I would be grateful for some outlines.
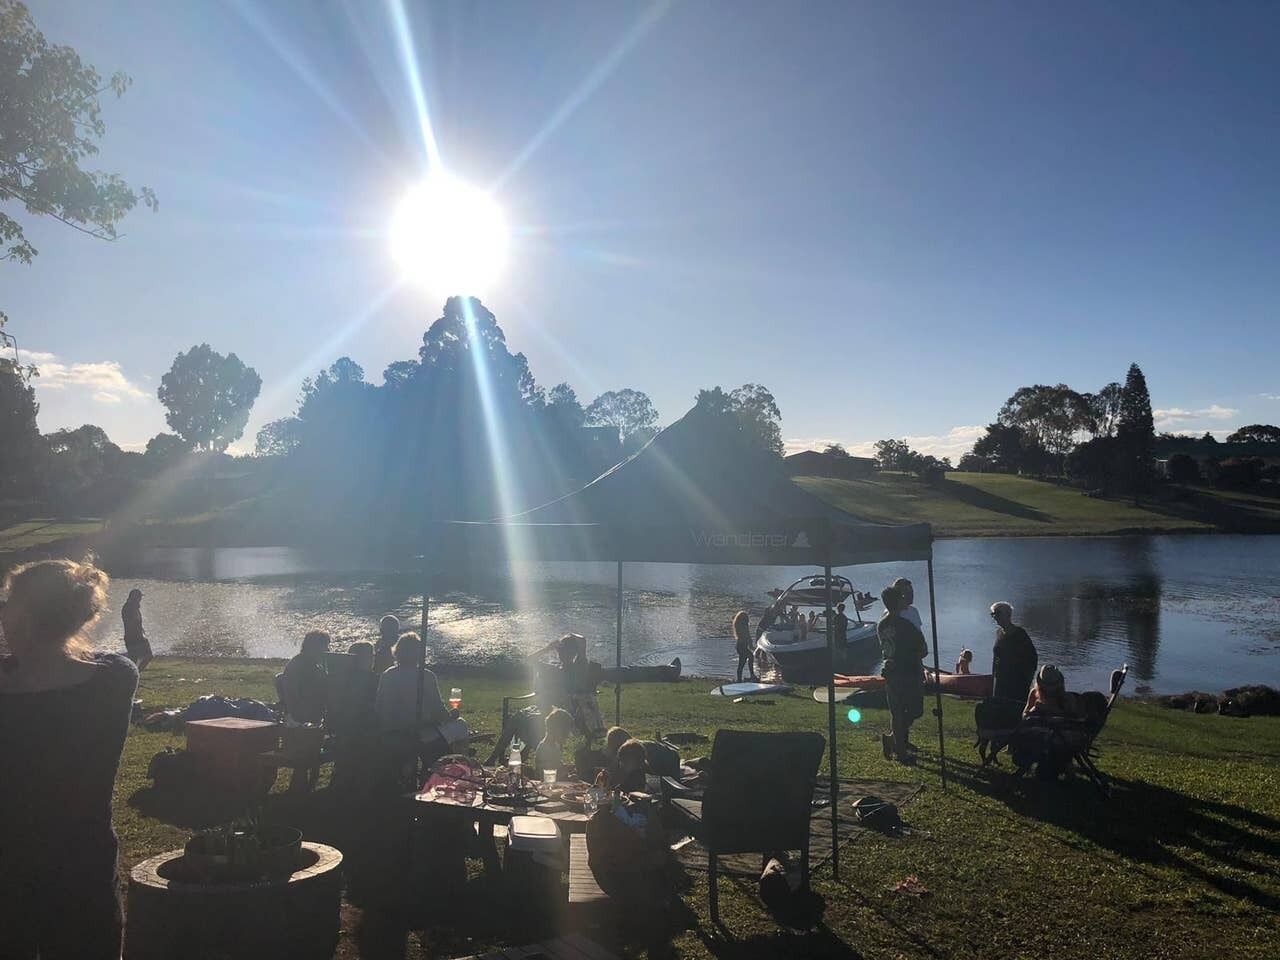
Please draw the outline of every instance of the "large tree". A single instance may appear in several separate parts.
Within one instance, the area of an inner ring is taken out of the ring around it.
[[[1120,412],[1123,388],[1118,382],[1110,382],[1095,393],[1083,395],[1088,407],[1091,420],[1089,427],[1094,436],[1110,437],[1114,435]]]
[[[1280,427],[1264,424],[1254,424],[1246,426],[1242,426],[1225,438],[1227,443],[1280,443]]]
[[[16,0],[0,0],[0,204],[13,201],[33,216],[46,215],[98,239],[116,240],[119,221],[141,201],[154,210],[157,201],[150,188],[134,190],[117,175],[84,169],[82,164],[98,152],[97,143],[106,132],[99,97],[107,91],[121,97],[131,83],[129,76],[117,72],[105,81],[93,66],[84,64],[73,48],[49,43],[33,22],[26,6]],[[0,209],[0,258],[29,264],[38,252],[15,217]]]
[[[606,392],[595,399],[585,410],[585,423],[591,426],[611,426],[617,429],[624,449],[633,450],[647,442],[656,432],[658,414],[649,397],[641,391],[625,388],[621,390]]]
[[[768,389],[759,384],[747,383],[727,393],[720,387],[700,390],[695,399],[695,407],[704,412],[732,420],[735,428],[749,444],[780,458],[784,451],[781,435],[781,414],[774,397]]]
[[[1066,455],[1072,448],[1076,433],[1089,429],[1092,423],[1092,411],[1085,397],[1064,384],[1048,385],[1039,384],[1020,388],[1006,401],[999,411],[998,419],[1001,424],[1020,427],[1026,440],[1048,452],[1054,458],[1058,473],[1062,472]]]
[[[253,405],[261,389],[261,379],[253,368],[247,366],[233,353],[221,355],[205,343],[177,355],[169,372],[164,375],[157,393],[159,400],[166,408],[166,422],[182,438],[199,449],[222,452],[242,435]]]
[[[1118,418],[1116,436],[1120,450],[1122,474],[1129,486],[1136,505],[1141,494],[1151,486],[1155,476],[1155,434],[1150,396],[1144,376],[1137,364],[1133,362],[1128,371],[1122,393],[1120,414]]]
[[[13,360],[0,357],[0,501],[33,494],[39,474],[38,465],[43,448],[37,423],[38,405],[26,371]]]
[[[1043,451],[1034,440],[1027,437],[1021,427],[997,422],[988,425],[985,434],[975,442],[972,453],[981,458],[995,471],[1008,473],[1031,472],[1039,467],[1044,458]]]

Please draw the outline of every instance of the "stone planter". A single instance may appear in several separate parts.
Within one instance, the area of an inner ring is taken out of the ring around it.
[[[330,958],[337,945],[340,919],[341,873],[342,856],[338,849],[304,841],[299,854],[299,866],[290,874],[266,879],[219,883],[188,882],[182,865],[183,851],[177,849],[137,864],[130,873],[124,960],[159,960],[176,957],[233,957],[246,959]]]

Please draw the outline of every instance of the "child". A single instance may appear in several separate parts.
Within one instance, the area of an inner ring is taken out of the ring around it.
[[[954,672],[958,675],[969,675],[971,671],[970,669],[973,656],[972,651],[966,648],[962,650],[956,663]]]
[[[573,721],[571,715],[563,709],[553,708],[547,715],[545,722],[545,736],[536,748],[535,769],[540,780],[544,778],[544,773],[547,769],[560,771],[564,769],[563,757],[565,744],[572,732]]]
[[[643,791],[645,787],[646,754],[643,743],[636,739],[629,739],[618,748],[616,766],[610,776],[609,785],[611,789],[620,790],[624,792]]]

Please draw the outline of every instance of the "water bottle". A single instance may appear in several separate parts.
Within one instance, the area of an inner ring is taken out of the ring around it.
[[[516,737],[511,740],[508,762],[508,781],[512,790],[519,789],[522,777],[522,751],[524,744]]]

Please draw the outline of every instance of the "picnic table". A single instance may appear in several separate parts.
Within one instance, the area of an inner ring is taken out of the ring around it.
[[[406,804],[413,818],[429,814],[456,817],[470,821],[476,825],[486,870],[495,869],[499,866],[494,839],[494,827],[508,826],[513,816],[542,816],[554,820],[559,826],[563,836],[585,833],[589,817],[582,811],[560,800],[550,799],[521,805],[487,802],[481,789],[459,791],[430,788],[405,795]],[[486,776],[496,777],[505,776],[505,768],[485,768]]]

